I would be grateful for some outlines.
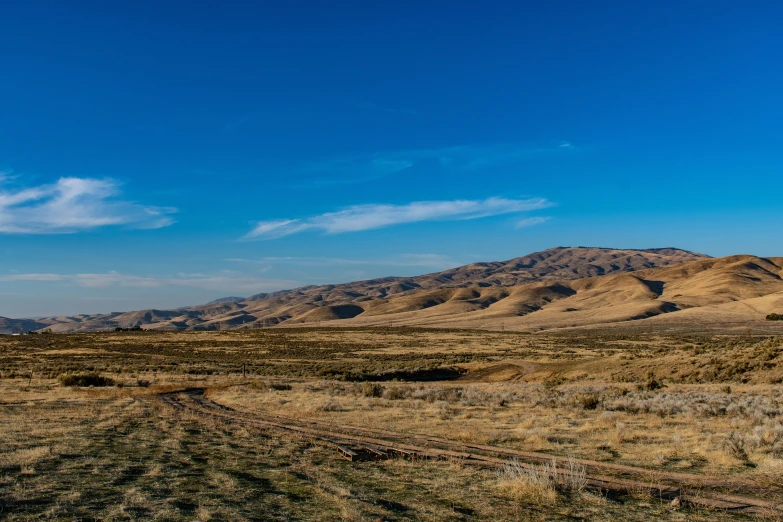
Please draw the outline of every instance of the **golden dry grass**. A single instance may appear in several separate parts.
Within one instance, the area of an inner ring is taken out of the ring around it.
[[[602,333],[547,336],[460,331],[327,329],[266,332],[158,333],[28,336],[0,339],[0,514],[7,520],[57,519],[142,520],[567,520],[700,520],[733,519],[731,514],[677,509],[647,497],[608,498],[565,485],[564,474],[542,469],[540,474],[475,469],[462,463],[396,460],[356,463],[339,460],[332,446],[174,410],[158,401],[157,393],[192,386],[207,387],[211,399],[241,410],[414,433],[674,471],[741,476],[763,485],[781,485],[783,438],[780,415],[783,392],[770,380],[779,372],[781,339],[739,336],[716,337]],[[55,377],[66,371],[96,371],[113,378],[121,387],[71,388],[60,386]],[[388,371],[405,369],[412,376],[428,365],[464,368],[448,381],[422,382],[387,381]],[[342,379],[379,379],[375,383]]]

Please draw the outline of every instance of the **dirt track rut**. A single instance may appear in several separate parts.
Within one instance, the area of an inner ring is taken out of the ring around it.
[[[420,458],[441,459],[456,459],[466,464],[490,468],[501,468],[513,460],[525,467],[555,460],[559,466],[567,463],[567,458],[547,454],[486,445],[460,443],[439,437],[299,420],[271,414],[239,411],[220,404],[208,398],[204,388],[190,388],[178,391],[158,395],[164,403],[179,410],[218,418],[225,422],[243,424],[340,445],[356,445],[394,453],[406,453]],[[587,488],[614,493],[644,492],[663,499],[679,498],[684,502],[703,507],[750,513],[765,513],[777,516],[783,515],[783,488],[779,485],[762,486],[753,482],[736,478],[669,472],[581,459],[576,459],[577,463],[583,465],[587,473]]]

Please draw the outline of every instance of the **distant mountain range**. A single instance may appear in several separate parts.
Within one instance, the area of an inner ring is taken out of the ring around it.
[[[0,331],[51,329],[55,332],[91,331],[139,326],[149,329],[200,330],[312,325],[377,326],[399,325],[463,328],[499,328],[529,330],[586,326],[646,319],[653,322],[668,321],[736,322],[763,321],[766,314],[783,311],[783,258],[762,258],[748,255],[714,258],[674,248],[631,250],[583,247],[559,247],[502,262],[480,262],[417,277],[391,277],[333,285],[310,286],[247,297],[225,297],[202,305],[171,310],[143,310],[131,312],[33,319],[0,319]]]

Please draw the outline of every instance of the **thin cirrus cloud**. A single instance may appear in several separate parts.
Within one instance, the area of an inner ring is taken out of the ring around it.
[[[303,219],[283,219],[258,222],[244,238],[248,240],[259,239],[274,239],[308,231],[320,231],[330,234],[365,231],[396,225],[427,221],[469,220],[505,214],[531,211],[550,207],[554,204],[543,198],[513,199],[494,197],[481,200],[421,201],[402,205],[376,204],[355,205],[339,211],[327,213]]]
[[[216,275],[202,274],[180,274],[168,277],[153,277],[124,274],[112,271],[103,273],[83,273],[69,274],[47,273],[25,273],[4,275],[0,276],[0,281],[13,282],[35,282],[72,284],[79,287],[97,289],[115,287],[153,288],[168,287],[187,287],[213,291],[236,291],[255,292],[279,290],[301,286],[300,282],[293,280],[257,278],[234,274],[220,274]]]
[[[524,228],[533,226],[538,225],[544,223],[551,218],[547,216],[537,216],[523,219],[516,222],[515,227],[518,228]]]
[[[160,228],[174,223],[170,214],[177,212],[175,208],[147,206],[135,202],[118,199],[121,191],[119,183],[110,179],[63,177],[54,183],[16,189],[0,187],[0,233],[13,234],[39,234],[70,233],[107,226],[125,225],[135,228]]]
[[[368,182],[404,172],[415,167],[424,168],[430,171],[438,171],[452,173],[472,173],[497,168],[517,166],[523,162],[537,157],[575,153],[578,149],[570,142],[562,141],[555,144],[532,146],[513,144],[459,145],[454,146],[404,150],[364,155],[351,155],[327,158],[301,165],[293,169],[292,176],[298,180],[293,186],[297,188],[318,188],[328,186]]]
[[[401,254],[377,259],[354,259],[323,257],[303,257],[299,256],[265,257],[257,259],[231,258],[224,260],[230,262],[269,265],[279,265],[318,266],[328,265],[335,266],[369,266],[418,267],[430,267],[446,269],[460,265],[461,263],[443,255],[437,254]]]

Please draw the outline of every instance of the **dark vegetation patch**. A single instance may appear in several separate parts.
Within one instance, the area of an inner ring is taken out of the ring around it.
[[[783,338],[766,335],[699,333],[654,333],[640,329],[594,331],[548,332],[535,335],[521,332],[491,332],[471,330],[432,330],[417,328],[309,328],[244,330],[207,333],[193,332],[118,332],[9,336],[0,336],[0,378],[57,378],[63,374],[96,373],[128,385],[146,386],[157,381],[155,375],[264,377],[285,379],[318,378],[354,382],[417,381],[452,380],[458,378],[466,367],[496,363],[509,359],[568,363],[611,357],[611,379],[615,382],[635,384],[652,391],[668,383],[765,383],[783,379]],[[544,384],[550,388],[560,385],[565,378],[556,371]],[[655,376],[652,380],[647,373],[655,368]]]
[[[77,373],[60,375],[58,379],[63,386],[78,387],[100,387],[113,386],[115,383],[112,378],[106,377],[94,372],[89,373]]]
[[[420,382],[453,380],[458,378],[467,371],[456,367],[439,367],[427,367],[407,369],[392,369],[376,371],[355,371],[325,370],[321,372],[319,376],[324,378],[354,382],[375,382],[398,381]]]

